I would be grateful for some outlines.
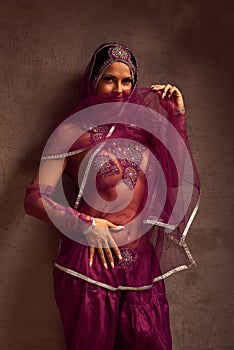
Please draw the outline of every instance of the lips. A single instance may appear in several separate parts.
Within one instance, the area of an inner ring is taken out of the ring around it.
[[[119,102],[123,100],[123,94],[122,93],[120,94],[112,94],[111,96],[111,100],[115,102]]]
[[[112,100],[116,102],[119,102],[123,100],[123,99],[122,95],[121,97],[113,97]]]
[[[106,94],[105,97],[106,98],[111,102],[122,102],[127,101],[127,100],[129,97],[131,91],[127,91],[129,90],[125,91],[121,93],[114,93]],[[103,95],[102,95],[103,97],[105,96]]]

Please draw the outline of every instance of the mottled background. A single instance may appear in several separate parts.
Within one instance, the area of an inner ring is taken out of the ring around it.
[[[53,297],[51,273],[59,239],[56,231],[46,224],[24,214],[23,201],[26,185],[30,182],[45,141],[56,122],[78,102],[80,77],[91,54],[100,43],[112,40],[126,44],[135,52],[138,59],[140,72],[140,86],[147,86],[152,83],[170,82],[180,87],[184,93],[188,116],[188,126],[190,139],[201,178],[202,188],[201,208],[190,231],[189,244],[199,267],[176,275],[167,280],[168,297],[171,305],[171,321],[174,345],[174,350],[234,350],[233,313],[233,203],[233,103],[233,1],[153,0],[139,1],[75,0],[2,0],[0,4],[0,41],[1,59],[0,63],[1,143],[0,181],[1,187],[0,290],[0,350],[64,350],[61,323]]]

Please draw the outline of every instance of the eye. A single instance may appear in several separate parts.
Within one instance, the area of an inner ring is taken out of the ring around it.
[[[102,81],[103,80],[106,82],[113,82],[113,77],[109,76],[106,76],[102,77]]]
[[[133,80],[130,78],[126,78],[124,79],[123,80],[123,84],[128,85],[133,83]]]

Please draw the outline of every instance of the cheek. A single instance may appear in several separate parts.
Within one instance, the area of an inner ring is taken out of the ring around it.
[[[133,86],[132,88],[132,84],[128,85],[125,85],[121,88],[125,91],[130,91],[131,93]]]
[[[133,88],[133,84],[129,84],[131,85],[123,86],[123,88],[122,88],[124,93],[126,97],[130,95],[131,93]]]
[[[101,82],[100,81],[97,87],[96,92],[99,95],[107,93],[111,91],[111,86],[109,83],[108,85]]]

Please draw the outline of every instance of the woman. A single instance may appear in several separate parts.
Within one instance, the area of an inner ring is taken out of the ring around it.
[[[39,170],[27,190],[25,201],[26,212],[43,220],[54,223],[63,234],[54,271],[54,286],[55,296],[62,318],[66,343],[69,350],[98,349],[138,350],[147,349],[168,350],[172,349],[168,307],[163,279],[175,272],[187,268],[194,263],[185,241],[187,232],[198,206],[199,182],[195,166],[190,151],[186,133],[184,104],[181,92],[176,87],[169,84],[154,85],[149,89],[136,89],[137,79],[137,65],[134,55],[127,47],[114,43],[104,44],[96,50],[87,68],[84,78],[84,98],[73,113],[56,129],[45,148]],[[72,179],[65,197],[56,199],[55,187],[62,193],[59,181],[65,172]],[[190,173],[189,169],[186,154],[189,154]],[[67,199],[73,190],[73,199]]]

